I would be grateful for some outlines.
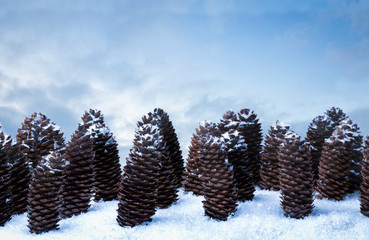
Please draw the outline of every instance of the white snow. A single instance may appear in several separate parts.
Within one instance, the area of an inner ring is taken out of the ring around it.
[[[315,200],[315,208],[312,214],[304,219],[298,220],[285,217],[280,206],[280,193],[257,189],[254,200],[244,203],[239,203],[236,213],[225,222],[210,219],[204,215],[202,204],[203,197],[197,197],[191,194],[179,193],[179,202],[168,209],[156,211],[152,222],[132,228],[128,227],[123,228],[118,225],[116,221],[118,201],[93,203],[89,212],[84,214],[60,221],[60,229],[39,235],[30,234],[27,227],[27,218],[26,214],[14,216],[4,227],[0,227],[0,239],[4,240],[51,239],[55,240],[74,239],[86,240],[91,239],[107,239],[112,240],[117,239],[158,239],[163,240],[168,239],[172,240],[191,239],[281,239],[285,240],[306,239],[336,239],[368,239],[369,233],[369,218],[360,214],[359,209],[358,193],[351,194],[342,201]]]

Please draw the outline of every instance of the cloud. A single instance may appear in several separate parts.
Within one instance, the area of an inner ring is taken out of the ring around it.
[[[276,6],[273,0],[262,4],[258,1],[185,1],[179,2],[162,0],[158,2],[148,1],[75,1],[71,3],[64,1],[12,1],[0,3],[0,107],[2,114],[0,120],[7,131],[14,134],[24,118],[34,112],[43,112],[61,127],[68,138],[76,128],[84,111],[93,108],[101,109],[108,125],[117,138],[125,159],[132,142],[136,123],[142,116],[159,106],[169,113],[181,141],[182,149],[186,152],[193,131],[201,120],[218,121],[227,109],[238,111],[242,108],[250,108],[258,114],[265,130],[278,119],[297,124],[299,130],[316,116],[332,106],[342,107],[347,112],[366,111],[367,93],[367,40],[365,27],[360,27],[357,23],[366,19],[363,2],[353,3],[346,6],[334,1],[323,4],[302,3],[294,1],[284,1]],[[353,39],[347,38],[348,34],[353,34]]]

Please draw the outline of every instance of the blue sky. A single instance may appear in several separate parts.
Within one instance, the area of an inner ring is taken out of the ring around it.
[[[143,115],[157,107],[161,107],[169,113],[185,151],[192,133],[202,120],[217,121],[227,109],[238,111],[242,108],[250,108],[258,114],[265,130],[277,120],[288,122],[299,134],[304,135],[308,124],[313,118],[332,106],[340,107],[361,127],[363,135],[368,135],[369,129],[369,1],[296,1],[288,0],[248,1],[195,0],[179,1],[17,1],[0,0],[0,120],[6,132],[14,136],[24,118],[34,112],[43,112],[65,131],[67,140],[76,128],[84,111],[90,108],[99,108],[105,115],[107,124],[116,135],[124,156],[132,141],[136,122]]]

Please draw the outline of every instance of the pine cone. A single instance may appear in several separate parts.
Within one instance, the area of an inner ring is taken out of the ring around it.
[[[312,123],[310,123],[308,128],[306,140],[310,143],[311,147],[311,153],[313,174],[315,180],[318,179],[318,169],[322,151],[325,139],[329,138],[332,132],[327,128],[330,126],[330,121],[328,117],[325,115],[321,115],[323,116],[317,116],[317,117],[313,119]]]
[[[172,124],[169,120],[169,116],[163,110],[159,108],[160,109],[154,109],[154,113],[148,113],[149,117],[152,116],[156,123],[165,144],[165,149],[161,152],[162,156],[157,185],[158,187],[156,199],[157,206],[160,208],[167,208],[171,205],[178,200],[178,192],[177,188],[182,184],[183,161],[179,147],[178,140],[173,128]]]
[[[307,141],[310,143],[311,147],[312,166],[315,182],[318,178],[318,169],[322,152],[323,146],[325,139],[329,138],[337,126],[339,125],[340,121],[346,118],[346,114],[339,108],[332,107],[332,108],[326,111],[324,115],[317,116],[309,125],[307,133]]]
[[[203,200],[203,206],[205,210],[205,215],[218,220],[226,221],[228,217],[236,211],[237,204],[236,201],[236,193],[232,167],[232,165],[228,163],[226,151],[222,138],[216,136],[220,135],[220,132],[215,125],[210,125],[207,133],[200,138],[201,150],[200,154],[201,170],[203,181],[205,202]]]
[[[157,181],[159,175],[160,163],[163,157],[162,153],[165,149],[165,143],[156,122],[152,116],[143,116],[142,122],[138,122],[132,149],[130,151],[124,171],[119,191],[119,198],[117,222],[122,226],[130,226],[132,227],[152,220],[151,217],[155,214],[156,208],[156,203]]]
[[[369,135],[368,135],[365,141],[365,145],[363,153],[363,158],[361,171],[362,181],[360,187],[360,212],[364,215],[368,217],[369,217]]]
[[[156,118],[160,129],[165,140],[167,144],[167,148],[169,152],[169,164],[172,166],[173,170],[175,188],[183,187],[182,186],[184,167],[184,162],[182,157],[182,153],[180,149],[178,138],[168,114],[161,109],[157,107],[154,111],[154,118]],[[167,169],[170,170],[172,169]]]
[[[303,218],[307,216],[312,212],[313,206],[313,177],[311,169],[311,158],[310,160],[308,145],[304,141],[300,141],[300,137],[290,131],[284,139],[283,143],[280,148],[279,156],[280,172],[281,203],[281,204],[286,216],[293,218]]]
[[[9,157],[11,165],[11,177],[10,181],[11,189],[11,197],[10,195],[11,203],[11,214],[19,214],[23,213],[27,211],[27,198],[29,187],[30,177],[30,173],[25,157],[21,152],[21,146],[17,143],[14,145],[12,145],[8,152]]]
[[[349,179],[351,163],[351,159],[350,150],[348,147],[350,139],[346,134],[344,125],[339,125],[336,129],[332,134],[330,138],[325,140],[323,147],[319,168],[318,173],[319,180],[318,178],[316,189],[318,193],[317,198],[321,199],[323,198],[327,198],[331,200],[341,200],[348,194],[349,188]]]
[[[10,204],[10,171],[11,167],[9,162],[9,158],[7,154],[11,145],[12,140],[11,140],[10,136],[5,135],[2,130],[0,125],[0,226],[4,226],[6,222],[11,219]]]
[[[280,190],[279,174],[280,170],[278,157],[279,159],[280,146],[282,143],[286,134],[290,131],[290,126],[283,123],[277,121],[275,126],[271,126],[267,136],[266,136],[263,148],[261,155],[261,163],[260,174],[262,181],[260,182],[260,186],[262,189],[273,190]]]
[[[66,163],[64,171],[63,192],[63,204],[61,210],[61,217],[66,218],[83,213],[88,211],[93,192],[93,182],[94,184],[92,162],[94,157],[93,146],[93,141],[85,131],[86,131],[80,124],[77,131],[76,130],[66,148]]]
[[[220,125],[223,130],[223,138],[225,142],[226,149],[228,161],[232,164],[233,168],[235,184],[237,195],[237,200],[240,201],[252,200],[254,196],[254,192],[255,190],[252,177],[252,171],[247,149],[249,149],[243,137],[237,129],[239,128],[239,122],[236,114],[232,111],[227,111],[221,120]]]
[[[118,198],[117,196],[119,191],[119,184],[122,172],[119,160],[119,152],[117,147],[118,145],[109,128],[105,126],[103,116],[100,111],[90,109],[90,111],[85,113],[82,118],[83,122],[83,126],[90,134],[93,139],[93,148],[95,155],[93,162],[94,177],[95,201],[103,200],[106,201],[114,200]]]
[[[191,141],[191,145],[189,147],[189,151],[187,160],[185,168],[184,177],[183,175],[184,181],[183,185],[184,187],[184,191],[188,192],[192,191],[196,196],[202,195],[203,193],[202,179],[201,178],[200,171],[201,165],[199,157],[200,147],[200,137],[202,134],[199,127],[197,130],[196,128],[196,134],[193,134]]]
[[[65,150],[65,145],[63,137],[63,133],[61,133],[59,127],[52,122],[44,115],[40,113],[34,113],[31,117],[27,117],[22,125],[22,129],[18,129],[17,141],[22,147],[22,151],[26,158],[26,159],[32,170],[36,167],[40,159],[44,156],[48,155],[52,151],[60,151],[63,155]]]
[[[245,140],[247,147],[247,152],[251,167],[252,173],[253,182],[258,185],[261,180],[259,170],[260,172],[260,155],[261,151],[262,133],[261,125],[258,121],[257,116],[254,112],[247,109],[243,109],[237,114],[240,122],[238,130]]]
[[[30,185],[28,200],[28,225],[30,232],[38,234],[52,230],[58,229],[59,213],[58,209],[61,207],[61,202],[62,172],[64,161],[60,152],[54,152],[49,155],[41,159],[37,167],[35,168]]]

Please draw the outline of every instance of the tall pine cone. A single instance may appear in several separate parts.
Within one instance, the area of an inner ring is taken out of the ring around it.
[[[214,125],[210,125],[207,133],[200,138],[201,149],[200,153],[201,171],[203,179],[204,193],[205,200],[203,202],[203,206],[205,210],[205,215],[215,219],[226,221],[228,217],[236,211],[237,204],[236,201],[236,193],[232,166],[228,161],[223,139],[219,137],[220,133],[219,129]]]
[[[5,135],[1,129],[0,125],[0,226],[4,226],[7,221],[11,219],[10,204],[10,171],[11,167],[9,162],[9,158],[7,154],[11,145],[12,140],[11,140],[10,136]]]
[[[122,172],[119,160],[119,152],[117,146],[118,146],[117,142],[110,131],[108,127],[105,126],[103,115],[100,111],[90,109],[90,111],[85,113],[82,118],[83,122],[83,126],[90,134],[93,139],[93,148],[95,155],[93,162],[94,177],[95,201],[103,200],[108,201],[117,199],[117,197],[119,190],[119,184]]]
[[[353,139],[346,134],[347,125],[343,124],[336,127],[330,138],[325,140],[323,147],[319,168],[318,173],[318,179],[316,189],[318,193],[317,198],[321,199],[323,198],[327,198],[331,200],[341,200],[348,194],[349,190],[351,160],[350,145],[350,141]]]
[[[311,146],[311,150],[312,166],[314,176],[314,180],[318,179],[318,169],[322,152],[323,146],[325,139],[329,138],[333,132],[336,126],[339,125],[340,121],[346,118],[346,114],[339,108],[332,107],[332,108],[326,111],[324,115],[317,116],[309,125],[306,138],[308,142],[309,142]]]
[[[28,116],[22,124],[22,128],[18,130],[17,141],[22,147],[21,151],[26,157],[27,162],[30,166],[31,170],[35,169],[39,161],[43,156],[47,156],[50,152],[55,151],[60,151],[63,155],[65,150],[65,145],[63,135],[60,131],[59,127],[52,122],[44,115],[40,113],[34,113],[29,118]]]
[[[260,124],[256,114],[248,109],[243,109],[237,114],[240,122],[239,127],[239,131],[245,140],[247,147],[247,153],[250,160],[250,166],[251,164],[253,182],[258,185],[261,179],[259,171],[260,171],[260,156],[262,145],[261,147],[262,137],[262,133],[261,124]]]
[[[230,164],[232,164],[233,168],[235,184],[237,195],[237,200],[240,201],[252,200],[254,196],[254,192],[255,190],[252,177],[252,171],[249,158],[247,151],[248,147],[243,137],[237,129],[239,128],[239,121],[236,114],[232,111],[227,111],[221,120],[220,124],[223,134],[223,138],[225,142],[227,157]]]
[[[131,150],[125,167],[124,168],[124,173],[120,185],[119,194],[118,215],[117,220],[120,226],[130,226],[132,227],[152,220],[151,217],[156,213],[156,205],[157,179],[159,175],[160,165],[161,160],[164,156],[162,154],[166,147],[155,119],[151,116],[143,116],[142,122],[138,122],[132,149]]]
[[[365,141],[365,145],[363,153],[363,158],[361,171],[362,181],[360,187],[360,212],[364,215],[368,217],[369,217],[369,135],[368,135]]]
[[[286,216],[293,218],[303,218],[307,216],[312,212],[313,206],[313,177],[311,169],[311,158],[310,160],[308,145],[304,141],[300,141],[300,137],[290,131],[284,139],[279,151],[280,177],[281,199],[281,204]]]
[[[182,186],[184,167],[184,163],[177,135],[175,132],[173,125],[169,118],[169,116],[163,109],[157,108],[154,111],[154,116],[157,120],[159,127],[166,142],[169,153],[169,163],[173,168],[173,177],[175,188],[183,187]]]
[[[60,152],[53,152],[48,155],[43,157],[33,172],[32,179],[30,185],[28,200],[28,225],[30,232],[38,234],[44,232],[56,229],[58,229],[59,213],[59,209],[61,205],[61,196],[62,176],[62,172],[64,161]]]
[[[189,147],[189,151],[184,174],[183,176],[184,180],[183,184],[184,188],[184,191],[188,192],[192,191],[196,196],[202,195],[203,193],[202,178],[201,180],[200,171],[201,165],[199,157],[200,147],[200,138],[203,133],[200,129],[202,128],[200,127],[196,129],[196,133],[192,135],[191,144]]]
[[[30,173],[25,157],[21,152],[21,146],[17,143],[12,145],[8,152],[9,157],[11,165],[11,177],[10,181],[11,189],[11,197],[10,195],[11,203],[11,214],[19,214],[23,213],[27,211],[27,198],[29,186],[30,177]]]
[[[261,163],[260,174],[262,181],[260,182],[260,186],[262,189],[273,190],[280,190],[279,174],[280,170],[279,163],[279,158],[280,146],[282,143],[286,134],[290,131],[290,126],[283,123],[277,121],[275,126],[271,126],[266,137],[261,155]]]
[[[66,157],[66,163],[64,171],[63,192],[62,191],[63,199],[63,204],[61,210],[61,216],[64,218],[72,217],[73,215],[77,215],[81,213],[87,212],[90,206],[90,202],[93,192],[93,172],[92,163],[94,155],[93,148],[93,141],[87,133],[86,135],[84,127],[79,124],[78,130],[76,130],[66,148],[65,159]]]

